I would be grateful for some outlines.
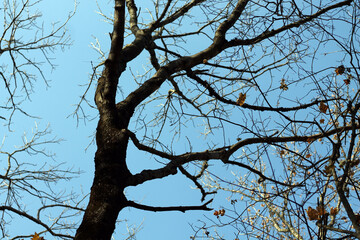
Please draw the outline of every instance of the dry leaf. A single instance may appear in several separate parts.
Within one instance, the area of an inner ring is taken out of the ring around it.
[[[320,102],[319,108],[320,112],[325,113],[327,112],[328,107],[324,102]]]
[[[288,86],[285,82],[285,79],[281,79],[280,88],[280,89],[285,91],[288,90]]]
[[[322,124],[326,121],[324,119],[320,119],[320,124]]]
[[[344,79],[344,83],[347,85],[351,84],[350,83],[350,79]]]
[[[339,211],[339,210],[336,206],[335,208],[331,207],[330,211],[330,215],[335,216]]]
[[[280,156],[282,156],[286,155],[286,151],[285,150],[281,150],[280,152]]]
[[[224,216],[225,212],[225,211],[226,210],[223,209],[219,210],[220,215],[223,216]]]
[[[236,102],[239,106],[241,106],[245,103],[246,97],[246,93],[240,93],[238,98]]]
[[[310,221],[311,220],[320,220],[320,217],[326,214],[327,214],[327,213],[324,207],[322,206],[317,206],[316,210],[311,207],[309,207],[306,211],[308,215]]]
[[[317,206],[317,211],[319,216],[322,216],[326,214],[327,213],[324,207],[322,206]]]
[[[340,160],[339,163],[339,167],[342,168],[344,167],[347,161],[345,160]]]
[[[214,211],[213,215],[218,216],[216,217],[223,216],[224,216],[225,212],[225,210],[223,209],[218,210],[220,211],[215,210],[217,211]]]
[[[306,155],[305,158],[310,158],[312,155],[310,153]]]
[[[308,215],[309,219],[309,220],[313,221],[311,220],[319,220],[319,215],[317,210],[312,208],[313,207],[309,207],[306,211]]]
[[[313,142],[315,139],[311,137],[310,137],[306,139],[308,140],[307,141],[309,144]]]
[[[336,75],[342,75],[345,71],[345,67],[343,65],[339,65],[341,66],[338,66],[335,70]]]
[[[332,163],[332,165],[325,166],[325,172],[326,174],[330,174],[333,172],[331,171],[335,169],[335,167]]]
[[[35,231],[35,233],[31,239],[32,240],[44,240],[44,238],[39,236],[39,233],[38,235]]]

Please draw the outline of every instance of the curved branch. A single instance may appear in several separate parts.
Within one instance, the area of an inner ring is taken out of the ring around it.
[[[354,0],[346,0],[333,5],[327,7],[320,10],[314,14],[306,17],[300,20],[271,31],[266,31],[254,38],[250,39],[234,39],[226,43],[224,47],[225,48],[244,45],[252,45],[274,36],[280,33],[293,28],[302,26],[302,25],[315,19],[321,15],[331,10],[345,6],[350,4]]]
[[[294,111],[307,108],[318,104],[321,102],[325,102],[326,101],[321,101],[317,99],[317,100],[314,101],[307,104],[300,104],[299,106],[291,107],[272,107],[260,106],[250,105],[245,103],[240,107],[253,110],[264,111],[270,111],[283,112]],[[187,70],[187,76],[193,79],[197,82],[199,83],[209,91],[210,96],[212,96],[218,100],[224,103],[232,105],[239,106],[239,104],[235,101],[228,99],[225,98],[221,96],[211,87],[209,83],[203,80],[199,77],[191,70]]]
[[[164,17],[166,9],[170,6],[168,6],[170,1],[169,1],[163,12],[158,20],[153,23],[151,27],[151,30],[154,30],[155,28],[159,28],[164,26],[174,21],[185,14],[187,12],[193,7],[199,4],[200,3],[206,1],[204,0],[193,0],[193,1],[185,5],[179,9],[174,13],[168,17],[163,21],[160,20]]]
[[[202,195],[201,201],[204,201],[206,196],[207,195],[216,193],[214,192],[205,192],[204,188],[203,187],[197,180],[202,174],[205,171],[207,164],[204,164],[202,169],[201,170],[200,174],[196,176],[194,176],[189,173],[181,166],[178,167],[181,173],[183,174],[193,182],[200,191]]]
[[[51,228],[40,220],[26,213],[27,212],[20,211],[16,209],[9,206],[0,206],[0,211],[10,211],[15,213],[30,220],[35,223],[40,225],[45,228],[48,232],[54,236],[62,237],[72,239],[75,238],[69,235],[55,233]]]

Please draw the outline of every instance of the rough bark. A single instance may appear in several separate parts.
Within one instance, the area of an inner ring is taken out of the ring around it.
[[[127,201],[124,194],[125,182],[131,175],[126,165],[126,153],[129,137],[120,129],[126,129],[130,118],[129,114],[125,114],[126,110],[116,109],[115,104],[101,105],[102,98],[97,101],[101,113],[96,134],[97,151],[95,155],[95,176],[91,191],[89,204],[87,208],[82,222],[74,239],[110,239],[114,231],[117,217],[119,212],[128,205]],[[99,88],[102,88],[106,84],[99,83]],[[106,81],[105,78],[98,81]]]

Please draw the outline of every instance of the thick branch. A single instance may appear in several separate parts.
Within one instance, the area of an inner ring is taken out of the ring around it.
[[[211,203],[214,200],[212,199],[199,206],[181,206],[163,207],[157,207],[144,205],[136,203],[132,201],[128,201],[128,206],[143,210],[156,212],[165,211],[179,211],[184,212],[192,210],[204,210],[208,211],[213,209],[207,207],[207,205]]]
[[[115,0],[114,20],[114,24],[113,31],[111,35],[111,45],[110,52],[108,58],[108,60],[113,61],[119,61],[120,53],[123,46],[124,40],[124,35],[125,13],[125,4],[124,0]]]
[[[150,180],[162,178],[177,173],[177,168],[182,165],[193,161],[200,160],[220,159],[225,163],[236,165],[247,169],[258,175],[262,178],[272,181],[277,181],[263,175],[261,172],[255,170],[249,166],[228,160],[230,156],[234,154],[238,150],[243,147],[249,145],[262,143],[266,143],[270,144],[284,142],[307,142],[312,139],[312,141],[329,136],[343,131],[352,129],[352,126],[344,126],[322,133],[312,135],[304,136],[273,137],[258,137],[245,139],[232,145],[219,148],[212,150],[208,150],[201,152],[192,152],[179,155],[173,155],[155,149],[142,144],[140,142],[133,133],[128,130],[123,130],[130,138],[138,149],[148,152],[166,159],[171,160],[168,164],[161,168],[153,170],[144,170],[141,172],[132,176],[128,180],[127,186],[135,186]],[[356,129],[360,129],[360,125],[356,125]],[[283,183],[280,185],[289,185]]]
[[[130,29],[135,36],[139,29],[137,19],[137,8],[135,2],[132,0],[126,0],[128,10],[130,17]]]
[[[197,53],[191,56],[185,56],[173,61],[162,67],[156,72],[154,76],[145,82],[137,89],[130,94],[128,96],[121,104],[127,105],[131,111],[137,106],[144,100],[158,89],[166,79],[174,73],[184,70],[191,69],[192,67],[202,63],[204,59],[210,59],[216,56],[223,50],[223,46],[226,41],[225,36],[226,32],[235,22],[240,16],[246,5],[247,1],[239,1],[229,18],[222,23],[218,28],[215,34],[214,42],[208,47],[204,50]]]

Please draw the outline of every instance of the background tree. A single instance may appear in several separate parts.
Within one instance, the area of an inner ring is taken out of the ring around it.
[[[46,231],[55,236],[66,238],[72,238],[66,231],[73,230],[77,226],[68,222],[69,215],[66,209],[70,208],[82,212],[75,204],[66,204],[75,199],[75,195],[52,189],[55,183],[70,179],[78,173],[63,167],[52,159],[55,155],[48,150],[50,144],[58,143],[62,140],[52,135],[49,127],[42,128],[35,125],[30,133],[19,135],[19,130],[23,128],[24,121],[19,121],[21,115],[34,120],[38,117],[29,112],[25,105],[30,101],[32,96],[35,92],[36,80],[41,79],[45,85],[49,86],[48,74],[54,67],[52,56],[52,52],[59,48],[64,48],[70,46],[70,39],[65,28],[73,13],[61,23],[45,25],[42,21],[42,14],[36,9],[42,2],[25,0],[4,1],[0,9],[2,22],[0,34],[0,54],[1,58],[0,75],[2,86],[0,92],[0,120],[3,124],[2,130],[3,138],[0,147],[0,209],[1,213],[0,222],[0,239],[7,239],[12,236],[16,239],[29,237],[35,233],[31,232],[17,237],[9,235],[9,227],[17,228],[13,224],[14,219],[23,218],[27,220],[27,225],[35,224],[40,226]],[[8,139],[17,138],[22,140],[15,143],[15,148],[6,144]],[[53,219],[51,212],[58,216]],[[37,208],[30,212],[31,208]],[[25,226],[16,226],[20,228]]]
[[[232,227],[234,239],[243,234],[260,238],[299,238],[316,234],[322,237],[360,237],[360,229],[357,220],[357,186],[356,181],[358,129],[358,90],[359,78],[357,16],[359,6],[357,1],[322,1],[318,3],[303,1],[207,1],[203,0],[181,1],[154,1],[151,6],[130,0],[115,0],[113,16],[100,12],[114,27],[110,35],[109,51],[102,50],[100,42],[92,46],[101,54],[102,62],[94,67],[90,82],[74,113],[79,118],[87,118],[87,105],[98,109],[99,117],[96,135],[95,174],[88,204],[81,223],[76,232],[74,239],[111,239],[119,214],[125,208],[130,207],[150,211],[170,211],[209,210],[214,190],[223,189],[242,194],[247,201],[245,206],[239,197],[232,198],[233,212],[217,208],[213,221],[234,217],[226,226]],[[203,196],[192,206],[147,206],[127,197],[125,190],[155,180],[164,179],[177,173],[192,181]],[[160,167],[131,172],[128,164],[139,159],[127,158],[130,144],[147,153],[148,160],[160,163]],[[215,232],[204,222],[192,238],[206,235],[221,238],[221,232]],[[97,81],[93,107],[92,85]],[[349,225],[340,224],[341,217],[347,218]],[[204,137],[199,139],[200,127]]]

